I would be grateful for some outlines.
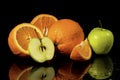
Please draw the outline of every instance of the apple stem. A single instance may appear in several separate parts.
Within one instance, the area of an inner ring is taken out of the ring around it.
[[[46,48],[42,43],[42,39],[40,39],[41,46],[40,47],[42,51],[46,50]]]
[[[42,51],[46,50],[46,47],[44,46],[42,46],[40,47]]]
[[[41,79],[43,80],[46,76],[44,73],[42,76],[41,74]]]
[[[42,50],[42,51],[46,49],[47,48],[43,45],[42,40],[36,30],[35,31],[35,32],[40,41],[41,45],[40,47]]]
[[[100,19],[99,21],[99,25],[102,29],[102,23]]]

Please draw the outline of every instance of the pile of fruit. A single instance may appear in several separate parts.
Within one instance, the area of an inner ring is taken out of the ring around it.
[[[77,22],[71,19],[60,19],[58,20],[55,16],[48,14],[40,14],[35,17],[34,17],[30,23],[23,23],[19,24],[13,28],[9,34],[8,38],[8,42],[10,49],[12,52],[12,53],[21,57],[30,57],[34,60],[41,63],[51,60],[55,57],[53,56],[57,56],[57,52],[61,53],[62,55],[66,55],[70,57],[70,59],[78,61],[86,61],[92,58],[92,51],[97,54],[108,54],[111,49],[113,45],[114,39],[113,33],[110,30],[102,28],[103,27],[96,27],[90,31],[90,32],[86,38],[85,37],[83,29],[81,25]]]
[[[81,62],[90,60],[94,52],[97,55],[105,55],[109,53],[112,48],[114,41],[114,36],[112,32],[113,31],[107,30],[109,29],[102,28],[102,25],[98,27],[93,28],[85,38],[85,36],[84,31],[81,25],[77,22],[71,19],[58,19],[54,16],[49,14],[39,14],[32,19],[30,23],[22,23],[15,26],[10,32],[8,38],[8,43],[9,47],[13,54],[18,56],[21,57],[25,57],[23,58],[29,57],[33,59],[35,61],[39,63],[43,63],[55,59],[56,56],[60,56],[61,58],[63,57],[59,55],[67,56],[72,60],[77,61],[81,61]],[[107,78],[112,75],[113,65],[112,60],[108,57],[101,57],[103,58],[97,57],[93,62],[93,63],[89,69],[87,68],[89,75],[96,79],[103,79]],[[54,73],[54,71],[52,67],[48,68],[48,72],[50,70]],[[64,70],[57,71],[60,72],[60,73],[65,71],[64,68],[61,68]],[[31,79],[35,77],[37,75],[31,75]],[[70,65],[68,65],[66,69],[69,71],[69,69]],[[41,68],[38,70],[46,70],[45,68]],[[38,74],[36,70],[35,74]],[[71,70],[71,68],[70,68],[70,72]],[[52,74],[51,72],[50,76]],[[72,73],[68,74],[71,75],[71,74]],[[56,74],[52,75],[54,76]]]

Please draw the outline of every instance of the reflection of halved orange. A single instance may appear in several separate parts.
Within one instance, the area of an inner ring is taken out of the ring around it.
[[[62,20],[58,20],[57,22],[53,24],[49,30],[48,35],[49,38],[55,43],[56,47],[57,50],[60,51],[60,53],[69,54],[70,54],[74,46],[84,40],[84,33],[82,27],[78,24],[79,23],[75,21],[70,19],[60,19]]]
[[[29,75],[31,70],[33,67],[31,67],[33,66],[29,67],[23,70],[18,76],[16,80],[28,80]]]
[[[27,65],[18,64],[14,63],[15,64],[12,64],[9,70],[9,80],[28,80],[25,78],[28,78],[29,73],[33,66]]]
[[[31,24],[33,24],[39,28],[42,32],[44,35],[45,36],[47,36],[48,31],[52,24],[56,22],[57,21],[59,20],[54,16],[49,14],[40,14],[36,16],[35,16],[31,22]]]
[[[35,26],[31,24],[27,23],[22,23],[18,25],[13,28],[9,34],[8,39],[8,43],[10,48],[13,53],[13,54],[21,56],[25,56],[29,55],[27,48],[28,48],[28,44],[31,38],[35,37],[39,37],[37,36],[42,37],[43,37],[43,35],[41,31]]]
[[[79,44],[76,45],[73,49],[70,55],[70,58],[74,60],[85,61],[90,59],[92,54],[92,51],[88,41],[87,38]]]

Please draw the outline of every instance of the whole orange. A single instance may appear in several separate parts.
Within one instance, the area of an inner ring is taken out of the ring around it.
[[[74,20],[70,19],[61,19],[59,20],[53,24],[49,30],[48,35],[48,36],[54,43],[58,52],[59,51],[61,52],[59,53],[68,54],[66,55],[70,54],[74,46],[78,44],[82,41],[84,40],[84,33],[83,29],[79,23]]]

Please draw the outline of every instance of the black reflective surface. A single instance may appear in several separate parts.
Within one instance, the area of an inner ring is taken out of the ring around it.
[[[10,5],[9,7],[5,7],[1,5],[0,6],[0,11],[1,9],[0,16],[0,32],[1,36],[0,41],[0,69],[1,73],[0,76],[2,80],[9,80],[9,71],[11,67],[14,64],[18,64],[16,65],[23,68],[20,69],[24,69],[23,66],[36,66],[36,64],[39,68],[43,66],[43,67],[47,65],[47,66],[51,66],[52,65],[55,70],[55,72],[56,76],[61,75],[58,73],[60,68],[64,69],[62,70],[64,71],[68,69],[68,73],[63,75],[67,76],[69,73],[69,68],[71,71],[71,67],[70,66],[72,65],[73,76],[79,77],[81,76],[77,74],[82,74],[86,68],[94,59],[93,57],[91,60],[84,63],[80,62],[76,62],[72,61],[68,58],[64,60],[62,59],[54,60],[48,64],[40,64],[36,63],[30,59],[22,59],[18,57],[13,55],[8,46],[7,40],[8,36],[9,33],[12,28],[18,24],[24,22],[29,22],[33,19],[32,18],[41,13],[47,13],[51,14],[55,16],[59,19],[64,18],[69,18],[74,20],[80,23],[83,28],[85,35],[86,38],[88,34],[91,29],[98,26],[98,21],[99,19],[102,21],[103,27],[108,29],[112,31],[115,39],[114,44],[108,56],[110,57],[113,63],[113,71],[112,75],[108,78],[105,80],[119,80],[120,78],[120,68],[119,49],[120,44],[119,27],[119,19],[118,6],[116,3],[112,2],[111,2],[106,6],[105,2],[104,4],[103,2],[101,7],[96,4],[92,4],[97,7],[96,8],[91,6],[91,5],[84,2],[84,5],[80,5],[80,3],[76,1],[77,2],[72,2],[71,4],[66,1],[61,1],[51,2],[53,1],[45,2],[34,2],[30,1],[30,3],[23,2],[17,1],[19,2],[8,4]],[[84,75],[83,80],[95,80],[89,76],[90,75],[86,73],[86,75]],[[6,5],[6,2],[1,2],[0,4]],[[111,4],[113,5],[114,3],[115,7],[111,6]],[[76,80],[80,80],[78,79],[76,78]],[[74,3],[74,7],[73,5]]]

